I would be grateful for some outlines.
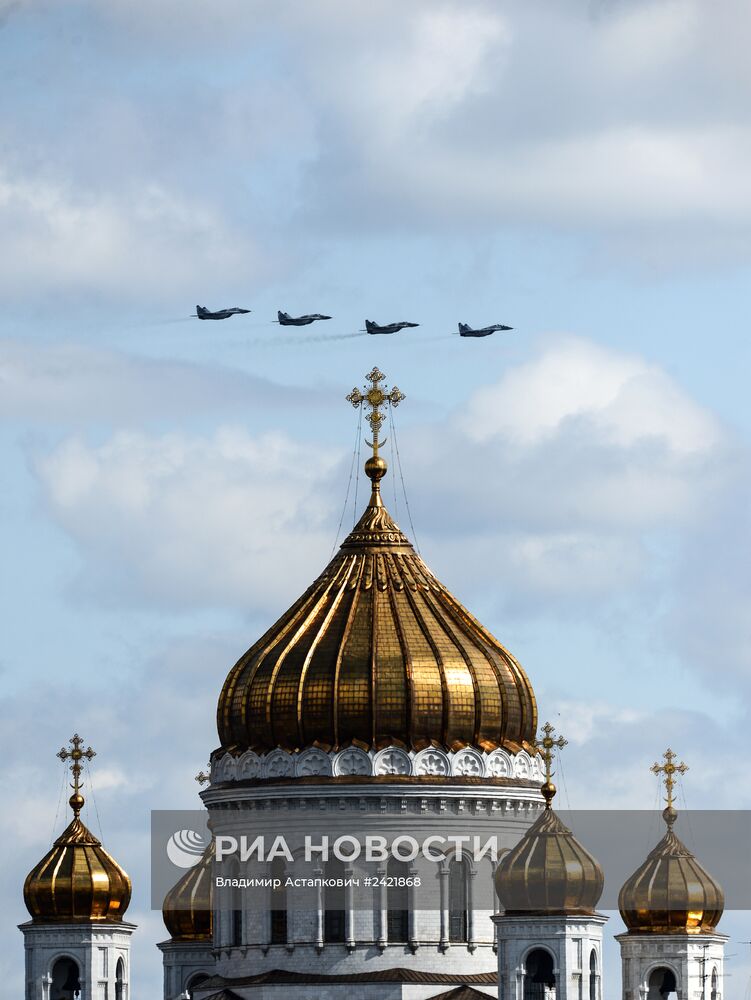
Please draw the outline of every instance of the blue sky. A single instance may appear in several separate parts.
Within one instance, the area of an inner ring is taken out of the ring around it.
[[[61,777],[53,752],[77,729],[99,750],[94,776],[105,841],[134,877],[137,992],[158,993],[160,917],[147,911],[148,811],[195,804],[195,775],[215,745],[215,700],[230,664],[317,574],[331,552],[348,480],[357,417],[342,398],[376,363],[409,397],[397,413],[401,459],[418,540],[430,566],[521,660],[533,680],[541,708],[571,739],[564,763],[571,805],[651,807],[655,790],[647,768],[671,742],[692,767],[684,786],[691,807],[750,807],[751,794],[739,781],[750,703],[748,285],[751,252],[749,13],[745,4],[624,0],[559,5],[460,0],[286,3],[159,3],[21,3],[0,6],[4,104],[0,117],[2,512],[5,641],[1,657],[5,814],[1,972],[17,993],[22,979],[21,880],[49,843]],[[330,323],[289,334],[270,322],[278,310],[330,312]],[[419,320],[420,328],[390,339],[356,336],[366,318]],[[511,323],[514,333],[471,342],[452,335],[458,321]],[[187,318],[197,304],[249,306],[251,315],[211,325]],[[742,919],[729,915],[727,929],[746,941]],[[384,490],[393,508],[395,475]]]

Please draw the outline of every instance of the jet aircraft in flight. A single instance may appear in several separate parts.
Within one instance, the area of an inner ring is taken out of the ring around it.
[[[500,324],[495,324],[480,328],[472,328],[468,325],[460,322],[458,325],[459,335],[463,337],[486,337],[498,331],[505,331],[512,330],[513,327]]]
[[[419,323],[408,322],[404,321],[389,324],[381,325],[369,320],[365,320],[365,326],[368,334],[392,334],[406,328],[411,328],[418,327]]]
[[[196,305],[196,316],[201,320],[223,320],[229,318],[234,315],[251,313],[251,310],[237,307],[223,309],[216,311],[210,311],[204,306]]]
[[[304,326],[320,320],[328,320],[333,317],[317,313],[304,315],[296,317],[292,317],[287,313],[282,311],[278,311],[278,318],[277,322],[281,325],[286,326]]]

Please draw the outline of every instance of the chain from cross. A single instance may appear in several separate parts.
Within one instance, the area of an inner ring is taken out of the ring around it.
[[[652,773],[658,776],[665,774],[664,782],[667,795],[666,800],[668,809],[672,809],[674,800],[673,791],[675,783],[674,775],[679,774],[684,775],[689,768],[683,761],[675,765],[676,754],[669,747],[663,755],[664,764],[654,763],[650,769]]]
[[[370,424],[373,438],[372,442],[366,440],[366,444],[373,449],[373,456],[378,458],[378,449],[385,443],[386,439],[379,440],[379,433],[385,418],[382,408],[386,405],[395,407],[407,397],[395,386],[390,389],[386,386],[381,387],[380,383],[384,381],[385,375],[375,366],[364,378],[372,384],[362,393],[356,386],[346,398],[355,408],[365,405],[371,409],[366,418]]]
[[[546,784],[550,785],[553,774],[552,766],[553,758],[553,749],[557,748],[561,749],[567,745],[568,741],[562,736],[554,737],[555,729],[550,722],[546,722],[542,728],[544,734],[542,738],[537,737],[534,743],[535,747],[542,750],[542,756],[545,767],[545,774]]]
[[[73,782],[71,786],[73,793],[69,801],[77,819],[85,800],[80,793],[81,783],[80,779],[82,767],[80,763],[82,759],[91,760],[97,755],[90,746],[82,751],[83,741],[77,733],[68,741],[73,749],[69,750],[63,746],[56,756],[63,762],[71,760],[70,770],[73,776]]]

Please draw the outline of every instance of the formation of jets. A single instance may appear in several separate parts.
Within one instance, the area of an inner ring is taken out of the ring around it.
[[[295,317],[286,312],[280,310],[277,314],[277,323],[283,326],[293,326],[297,327],[306,326],[318,321],[330,320],[331,316],[319,313],[305,314]],[[407,328],[414,328],[420,325],[414,322],[403,321],[381,324],[366,319],[364,332],[371,335],[393,334]],[[195,316],[201,320],[222,320],[227,319],[235,315],[248,314],[252,310],[236,307],[228,308],[212,311],[203,306],[197,305]],[[496,332],[513,330],[513,327],[501,324],[493,324],[478,328],[474,328],[465,323],[459,322],[458,327],[458,332],[461,337],[468,337],[479,338],[488,336]]]

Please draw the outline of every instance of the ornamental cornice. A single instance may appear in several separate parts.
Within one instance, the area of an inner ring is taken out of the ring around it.
[[[431,747],[415,752],[395,746],[373,751],[352,746],[331,753],[314,746],[292,753],[279,748],[260,755],[251,749],[237,755],[228,752],[211,762],[211,785],[245,781],[272,781],[286,778],[381,777],[398,775],[402,777],[507,778],[539,782],[543,780],[539,757],[522,749],[513,754],[502,748],[488,753],[473,747],[466,747],[453,752]]]

